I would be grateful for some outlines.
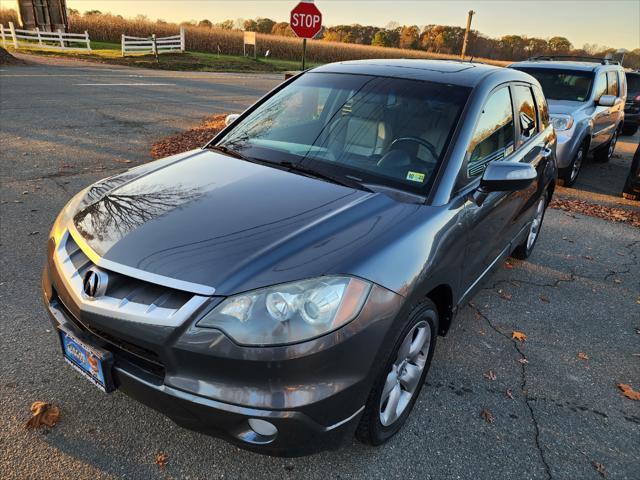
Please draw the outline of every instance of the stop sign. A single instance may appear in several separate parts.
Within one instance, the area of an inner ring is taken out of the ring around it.
[[[319,33],[322,27],[322,15],[321,13],[312,1],[306,0],[308,1],[301,1],[291,12],[290,21],[290,25],[295,34],[299,37],[304,38],[312,38]]]

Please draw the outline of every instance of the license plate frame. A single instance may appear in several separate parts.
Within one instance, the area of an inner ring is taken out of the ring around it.
[[[68,364],[103,392],[109,393],[115,390],[112,373],[112,370],[114,361],[112,353],[99,347],[93,345],[82,336],[62,327],[58,327],[58,333],[63,357]]]

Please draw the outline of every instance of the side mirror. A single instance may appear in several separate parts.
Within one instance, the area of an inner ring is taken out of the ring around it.
[[[473,193],[473,200],[479,207],[483,203],[489,193],[496,191],[517,191],[527,188],[537,177],[537,172],[533,165],[528,163],[512,162],[503,162],[497,161],[489,164],[486,169],[480,181],[480,187]]]
[[[607,107],[611,107],[615,105],[617,98],[616,96],[612,95],[602,95],[598,101],[598,106]]]
[[[228,126],[237,120],[240,116],[240,114],[230,114],[226,116],[225,121],[225,126]]]

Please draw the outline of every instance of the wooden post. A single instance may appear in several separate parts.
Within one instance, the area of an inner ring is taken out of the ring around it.
[[[4,27],[1,23],[0,26],[0,35],[2,42],[3,47],[6,47],[6,39],[5,34]]]
[[[185,52],[185,28],[186,27],[182,26],[180,28],[180,46],[181,52]]]
[[[90,41],[88,31],[85,31],[85,38],[87,49],[87,50],[91,51]]]
[[[156,59],[156,61],[159,61],[157,45],[156,36],[155,32],[153,35],[152,33],[152,47],[153,53]]]
[[[58,33],[58,37],[60,42],[60,46],[63,50],[65,47],[64,41],[61,29],[58,29],[57,31]]]
[[[9,22],[9,26],[11,35],[12,37],[14,48],[18,49],[18,40],[16,35],[15,28],[13,22]]]
[[[468,18],[463,43],[461,55],[461,59],[463,59],[464,60],[468,43],[472,19],[472,18],[475,13],[472,9],[468,13]]]
[[[125,36],[123,33],[121,36],[121,49],[122,57],[125,57]]]
[[[36,27],[36,31],[38,39],[38,40],[39,45],[42,45],[42,39],[40,33],[40,31],[38,27]]]

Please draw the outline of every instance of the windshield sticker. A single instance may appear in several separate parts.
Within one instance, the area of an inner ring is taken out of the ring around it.
[[[506,147],[505,152],[505,157],[511,154],[514,150],[514,146],[513,145],[509,145],[511,146]]]
[[[407,174],[406,179],[415,182],[420,182],[420,183],[424,182],[425,174],[417,172],[409,171]]]

